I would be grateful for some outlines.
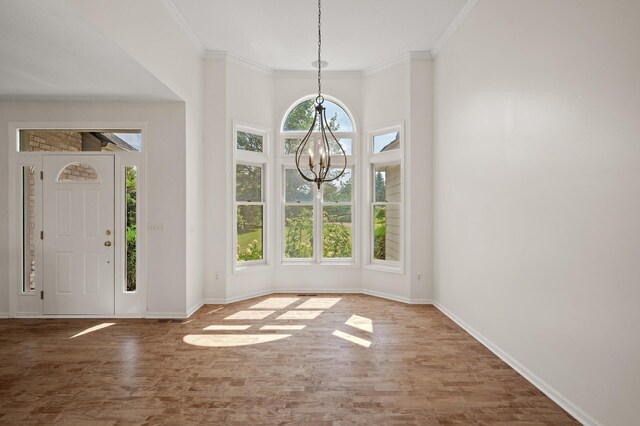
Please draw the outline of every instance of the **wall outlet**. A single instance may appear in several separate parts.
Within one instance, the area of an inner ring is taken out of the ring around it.
[[[417,274],[417,279],[420,280],[421,280],[421,274]]]
[[[149,227],[149,231],[154,232],[164,232],[164,224],[150,224]]]

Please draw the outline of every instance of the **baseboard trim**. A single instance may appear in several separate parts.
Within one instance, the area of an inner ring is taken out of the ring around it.
[[[191,316],[192,315],[205,304],[205,300],[204,299],[199,302],[198,302],[187,311],[187,318]]]
[[[150,319],[184,319],[188,318],[188,317],[185,312],[147,312],[145,316],[145,318]]]
[[[409,303],[411,304],[422,305],[431,305],[433,304],[433,300],[431,299],[416,299],[412,298]]]
[[[532,384],[543,393],[585,426],[602,426],[602,424],[588,414],[583,410],[563,396],[551,386],[493,343],[451,311],[438,302],[433,302],[434,306],[478,341]]]
[[[9,313],[7,312],[0,312],[0,319],[6,319],[4,318],[8,319],[9,317]]]
[[[219,305],[223,305],[242,301],[273,294],[306,294],[310,293],[319,294],[364,294],[385,299],[408,304],[425,304],[423,305],[433,304],[432,299],[411,299],[380,292],[358,288],[336,289],[299,288],[276,288],[276,289],[237,296],[228,299],[214,298],[204,299],[198,308],[189,313],[189,317],[202,306],[206,304]]]
[[[311,293],[316,294],[357,294],[362,293],[362,289],[358,288],[336,289],[328,289],[306,288],[276,288],[273,293],[292,294],[307,294]]]
[[[84,314],[47,314],[25,312],[21,313],[17,313],[14,318],[17,319],[109,319],[113,320],[122,319],[129,319],[144,318],[144,314],[114,314],[106,315]]]
[[[412,301],[408,298],[400,296],[392,295],[387,293],[376,291],[375,290],[363,289],[362,292],[364,294],[376,297],[378,297],[394,301],[410,304]]]

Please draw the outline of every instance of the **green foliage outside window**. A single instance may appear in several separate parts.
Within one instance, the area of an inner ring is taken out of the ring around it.
[[[125,182],[126,204],[126,231],[125,235],[126,243],[126,291],[136,291],[136,263],[137,257],[136,244],[137,240],[136,217],[137,191],[137,170],[135,166],[127,166],[125,169]]]
[[[374,259],[381,260],[386,260],[386,210],[384,206],[376,206],[374,209]]]
[[[309,99],[298,104],[287,117],[284,126],[284,131],[307,131],[313,122],[313,119],[315,111],[315,102],[313,99]],[[328,125],[329,129],[334,132],[338,131],[340,128],[338,121],[338,116],[336,112],[329,120]],[[316,131],[319,126],[318,121],[316,124]]]

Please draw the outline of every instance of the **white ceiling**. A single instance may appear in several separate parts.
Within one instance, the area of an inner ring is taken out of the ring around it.
[[[300,70],[311,69],[311,62],[317,58],[317,0],[171,0],[199,41],[207,51],[226,51],[274,69],[283,70]],[[323,59],[329,63],[328,70],[363,70],[412,51],[430,51],[465,4],[465,0],[323,0],[322,5],[322,15]]]
[[[66,0],[0,0],[0,100],[54,99],[95,100],[178,100],[177,96],[144,68],[107,38],[90,26]]]

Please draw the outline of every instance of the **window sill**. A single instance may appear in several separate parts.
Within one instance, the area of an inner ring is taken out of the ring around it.
[[[359,264],[351,261],[347,262],[324,262],[320,263],[304,261],[294,262],[296,261],[287,261],[282,263],[278,266],[282,268],[295,267],[302,267],[322,269],[359,269]]]

